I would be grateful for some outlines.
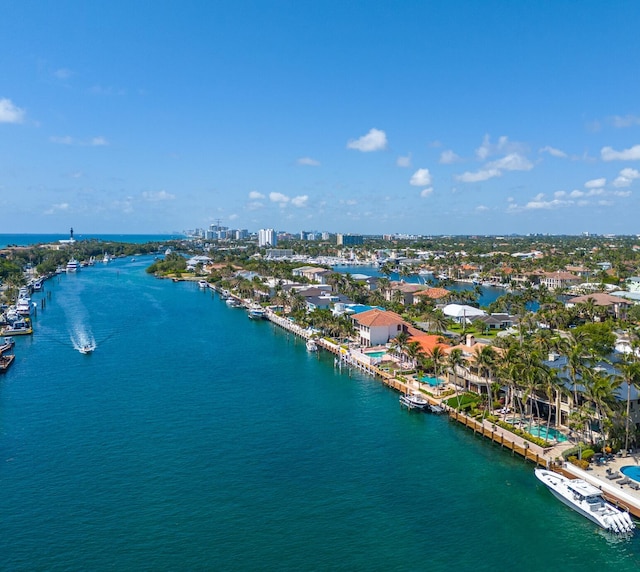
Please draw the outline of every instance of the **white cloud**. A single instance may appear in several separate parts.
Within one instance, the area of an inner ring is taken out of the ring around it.
[[[488,207],[484,205],[479,205],[474,209],[479,212],[484,212],[490,210],[489,207]]]
[[[24,119],[25,111],[14,105],[10,99],[6,98],[2,98],[0,101],[0,123],[12,123],[16,124],[21,123]]]
[[[249,194],[249,198],[253,200],[261,200],[265,198],[266,198],[265,195],[259,192],[255,191],[251,191]]]
[[[498,160],[491,162],[486,165],[487,168],[492,169],[516,171],[527,171],[533,169],[533,164],[526,158],[517,153],[513,152]]]
[[[88,145],[93,146],[105,146],[109,144],[105,137],[101,137],[103,136],[99,136],[97,137],[93,137]]]
[[[638,170],[630,168],[625,168],[620,171],[619,176],[613,181],[612,185],[619,188],[622,187],[626,187],[630,186],[633,180],[640,178],[640,173]]]
[[[605,186],[606,184],[606,178],[599,178],[597,179],[593,179],[588,181],[584,184],[585,188],[591,189],[596,188],[601,188]]]
[[[474,172],[466,172],[460,175],[456,175],[455,179],[461,182],[470,183],[479,182],[488,180],[492,178],[498,177],[502,174],[500,170],[494,168],[492,169],[482,169],[478,171]]]
[[[310,166],[320,166],[320,162],[310,157],[304,157],[297,159],[297,165]]]
[[[412,176],[409,183],[413,186],[430,186],[432,179],[429,169],[423,168],[417,170]]]
[[[60,204],[55,204],[50,207],[49,209],[45,210],[43,214],[48,215],[52,215],[62,211],[68,211],[70,206],[68,203],[58,203]]]
[[[170,200],[175,200],[176,196],[164,190],[159,191],[146,191],[142,192],[142,197],[145,201],[152,202],[158,202]]]
[[[460,157],[456,153],[451,150],[444,150],[440,156],[439,163],[444,164],[451,164],[460,161]]]
[[[545,152],[555,157],[562,158],[567,158],[567,154],[563,151],[559,149],[549,146],[545,146],[539,150],[539,153],[545,153]]]
[[[347,144],[347,148],[358,150],[362,152],[369,152],[383,150],[387,147],[387,141],[386,134],[384,131],[372,128],[368,133],[355,140],[350,140]]]
[[[239,215],[235,214],[231,214],[230,216],[229,214],[228,220],[233,221],[233,220],[237,220],[239,217]]]
[[[282,206],[286,205],[289,201],[289,197],[281,193],[277,192],[271,192],[269,195],[269,199],[273,202],[278,203]]]
[[[411,166],[411,158],[412,156],[410,152],[407,156],[399,156],[396,161],[396,165],[399,167],[407,168]]]
[[[584,196],[586,194],[582,191],[577,189],[572,191],[568,195],[572,198],[579,198]]]
[[[52,142],[57,144],[70,145],[74,144],[74,140],[72,137],[68,136],[61,136],[63,137],[56,136],[52,136],[48,138]]]
[[[492,144],[489,135],[485,134],[482,144],[476,150],[476,157],[482,161],[486,160],[489,156],[502,152],[513,152],[519,149],[521,145],[509,141],[507,136],[500,136],[497,144]]]
[[[640,125],[640,117],[630,114],[623,116],[614,116],[610,119],[613,125],[618,128],[624,128],[636,125]]]
[[[250,210],[256,210],[260,209],[264,207],[264,204],[258,201],[253,201],[248,203],[247,208]]]
[[[421,198],[425,198],[429,196],[433,193],[433,187],[429,187],[424,189],[423,189],[420,194]]]
[[[301,208],[305,207],[307,206],[308,198],[310,198],[306,195],[300,195],[302,196],[297,196],[291,199],[291,204],[296,207]]]
[[[70,78],[73,74],[74,73],[70,70],[66,68],[61,68],[53,72],[53,75],[57,78],[63,80]]]
[[[623,160],[640,160],[640,145],[634,145],[633,147],[619,151],[614,150],[613,148],[608,146],[601,149],[601,156],[602,160],[606,161]]]
[[[632,192],[629,190],[625,191],[614,191],[611,193],[615,196],[621,197],[623,198],[631,196]]]

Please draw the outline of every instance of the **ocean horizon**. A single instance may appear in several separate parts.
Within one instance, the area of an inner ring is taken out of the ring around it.
[[[267,321],[249,320],[244,309],[231,309],[211,290],[199,290],[196,283],[157,279],[145,272],[153,256],[119,259],[46,280],[44,291],[32,296],[38,307],[32,336],[16,338],[15,364],[0,380],[0,449],[2,456],[0,508],[0,565],[3,570],[367,570],[428,571],[517,569],[522,572],[544,569],[634,571],[640,569],[640,538],[617,540],[556,500],[533,475],[533,465],[442,416],[408,412],[398,404],[398,394],[360,371],[336,366],[332,354],[306,352],[304,342]],[[86,342],[97,346],[90,356],[77,351]]]
[[[164,241],[185,238],[185,235],[179,233],[167,234],[90,234],[74,233],[74,238],[79,241],[83,240],[94,239],[110,242],[117,242],[143,244],[141,243]],[[61,234],[57,233],[48,234],[44,233],[23,234],[0,234],[0,248],[5,248],[9,246],[28,246],[46,243],[55,243],[61,240],[69,240],[70,233]]]

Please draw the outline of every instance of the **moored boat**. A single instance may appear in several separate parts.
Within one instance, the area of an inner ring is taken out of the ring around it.
[[[8,336],[5,336],[2,345],[0,345],[0,355],[5,352],[11,350],[15,344],[15,342],[12,337]]]
[[[15,355],[11,354],[9,355],[0,355],[0,374],[6,372],[13,362],[15,358]]]
[[[250,319],[259,320],[266,318],[266,312],[264,308],[258,305],[253,305],[248,308],[248,316]]]
[[[202,289],[208,289],[209,287],[209,283],[205,280],[199,280],[198,283],[199,288]]]
[[[228,297],[225,302],[228,307],[233,308],[239,308],[241,307],[241,303],[236,299],[232,297]]]
[[[423,396],[415,392],[410,393],[406,393],[401,395],[399,399],[401,405],[406,407],[411,410],[423,410],[427,409],[429,405],[427,400]]]
[[[72,257],[67,263],[66,268],[66,272],[69,273],[77,272],[80,268],[80,264],[79,263],[76,259]]]
[[[2,330],[2,334],[7,336],[22,335],[29,335],[33,333],[30,321],[24,320],[18,320],[7,326]]]
[[[314,339],[313,338],[309,338],[306,343],[306,347],[307,351],[311,352],[315,352],[318,351],[318,346]]]
[[[551,492],[559,500],[574,510],[606,530],[620,534],[628,534],[633,532],[635,525],[628,513],[621,510],[609,503],[603,498],[601,490],[581,479],[571,479],[549,470],[536,468],[535,475]]]

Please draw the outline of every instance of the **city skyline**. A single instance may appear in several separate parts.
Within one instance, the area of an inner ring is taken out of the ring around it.
[[[635,28],[640,9],[634,2],[584,3],[525,4],[500,1],[373,3],[238,2],[230,5],[196,1],[182,6],[170,2],[96,5],[71,0],[58,5],[6,5],[0,27],[5,46],[0,87],[0,205],[3,233],[64,232],[71,226],[88,233],[159,233],[220,223],[231,228],[304,230],[316,228],[335,233],[444,235],[467,234],[636,234],[640,186],[640,130],[639,81],[632,72],[640,44]]]

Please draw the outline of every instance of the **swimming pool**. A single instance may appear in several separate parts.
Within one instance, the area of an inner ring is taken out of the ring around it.
[[[543,439],[552,440],[556,440],[559,442],[563,442],[567,441],[567,437],[563,434],[557,430],[553,428],[549,428],[548,431],[546,426],[537,425],[533,425],[524,428],[532,435]]]
[[[384,356],[388,352],[384,351],[376,351],[372,352],[367,352],[365,355],[371,358],[380,358]]]
[[[640,466],[629,465],[631,466],[624,466],[620,468],[620,472],[621,472],[627,477],[635,481],[640,482]]]
[[[420,382],[429,384],[431,386],[435,387],[442,384],[443,382],[441,379],[433,377],[425,376],[418,378]]]

